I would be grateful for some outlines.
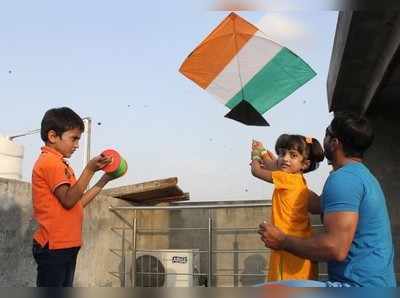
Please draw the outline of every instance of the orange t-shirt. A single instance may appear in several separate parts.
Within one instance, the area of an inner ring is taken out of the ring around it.
[[[45,246],[47,242],[50,249],[61,249],[75,247],[80,247],[82,244],[82,234],[83,208],[80,201],[71,209],[65,209],[54,194],[55,189],[60,185],[67,184],[71,186],[76,183],[76,178],[72,169],[63,158],[62,154],[51,148],[46,146],[41,148],[41,153],[33,168],[32,177],[32,189],[33,215],[38,224],[38,228],[34,234],[34,238],[41,246]]]
[[[274,171],[272,174],[273,183],[275,187],[272,202],[272,223],[285,233],[285,234],[302,238],[309,238],[312,234],[311,225],[308,213],[308,209],[310,193],[307,187],[306,182],[302,174],[292,174],[281,171]],[[316,263],[310,261],[296,256],[285,251],[272,251],[270,259],[269,272],[268,278],[270,281],[296,279],[316,279]]]

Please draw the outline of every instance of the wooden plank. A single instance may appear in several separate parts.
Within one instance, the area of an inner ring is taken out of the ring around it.
[[[121,199],[136,201],[135,200],[147,199],[151,199],[158,198],[175,196],[184,194],[183,193],[183,192],[179,190],[176,187],[170,188],[153,190],[140,193],[127,194],[122,196],[117,197]]]
[[[136,200],[135,203],[142,204],[153,204],[170,202],[181,201],[189,200],[189,193],[183,193],[185,194],[175,196],[167,197],[161,197],[157,198],[147,199]]]
[[[119,187],[107,189],[103,191],[104,194],[110,196],[118,198],[129,195],[138,194],[145,192],[170,188],[176,187],[177,183],[177,178],[175,177],[159,180],[150,181],[136,184]]]
[[[103,191],[102,194],[127,201],[137,204],[154,204],[163,202],[167,202],[184,201],[189,199],[189,193],[184,193],[181,189],[177,184],[178,180],[176,177],[171,177],[171,178],[156,180],[125,186],[108,189]]]

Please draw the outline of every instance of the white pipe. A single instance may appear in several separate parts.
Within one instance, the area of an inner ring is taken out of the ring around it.
[[[84,123],[85,128],[84,129],[84,145],[85,147],[83,151],[84,151],[83,162],[83,170],[91,157],[91,123],[92,121],[90,117],[84,117],[82,119]],[[38,133],[40,133],[41,129],[34,129],[36,130],[27,131],[27,132],[7,137],[10,141],[14,140],[16,138],[22,137]]]
[[[85,147],[84,149],[83,164],[83,168],[85,168],[85,167],[91,158],[91,123],[92,121],[90,117],[84,117],[83,120],[85,125],[84,138],[84,143]]]
[[[83,169],[91,158],[91,123],[92,121],[90,117],[84,117],[82,119],[84,123],[85,128],[84,129],[84,140],[85,146],[84,150],[83,163]],[[13,139],[30,135],[38,133],[40,133],[40,129],[37,129],[26,132],[8,137],[9,140],[13,140]]]
[[[30,135],[37,133],[40,133],[40,129],[35,129],[37,130],[32,130],[25,133],[20,134],[16,135],[14,135],[7,138],[10,140],[12,140],[16,138]]]

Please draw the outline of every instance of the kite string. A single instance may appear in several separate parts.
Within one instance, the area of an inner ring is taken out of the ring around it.
[[[239,55],[237,39],[236,25],[235,20],[236,22],[236,18],[234,18],[233,21],[234,38],[235,42],[236,54],[237,52],[236,59],[238,68],[238,72],[240,83],[242,98],[243,101],[244,99],[244,91],[243,80],[242,80],[240,64],[239,59]]]

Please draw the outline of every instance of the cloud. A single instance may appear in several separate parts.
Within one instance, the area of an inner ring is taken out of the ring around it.
[[[227,11],[245,11],[243,10],[252,11],[259,10],[266,11],[286,11],[315,10],[315,11],[323,9],[335,9],[338,7],[343,7],[343,5],[333,4],[338,1],[344,3],[348,0],[279,0],[214,0],[210,7],[210,10]]]
[[[236,11],[255,10],[264,9],[264,5],[263,5],[262,1],[254,0],[217,0],[210,6],[209,10],[226,11]]]
[[[262,31],[271,39],[279,43],[294,42],[299,42],[303,43],[305,39],[310,40],[310,31],[305,24],[294,17],[289,15],[285,15],[278,13],[268,13],[258,22],[257,27]]]

